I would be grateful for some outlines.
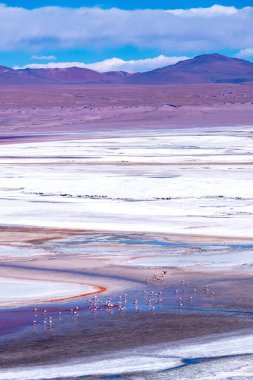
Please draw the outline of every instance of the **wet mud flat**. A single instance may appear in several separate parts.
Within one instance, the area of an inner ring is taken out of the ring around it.
[[[50,330],[41,329],[30,331],[21,338],[14,338],[4,344],[2,340],[0,347],[0,368],[9,368],[19,366],[33,366],[49,364],[58,364],[67,360],[78,358],[86,359],[93,356],[111,353],[123,349],[131,349],[142,346],[168,342],[233,331],[253,327],[253,320],[240,317],[214,314],[204,314],[189,312],[167,312],[145,313],[137,313],[112,315],[105,317],[81,318],[72,323],[63,323],[60,327]]]

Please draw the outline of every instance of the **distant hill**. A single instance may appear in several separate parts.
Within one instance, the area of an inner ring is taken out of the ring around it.
[[[0,84],[11,84],[16,85],[21,84],[25,85],[48,84],[115,84],[124,82],[131,74],[121,71],[101,73],[90,69],[74,67],[59,69],[61,68],[47,69],[24,69],[14,70],[8,67],[0,66]]]
[[[253,63],[243,60],[229,57],[215,53],[216,54],[209,54],[201,55],[191,59],[179,62],[173,65],[168,66],[148,72],[135,74],[128,79],[128,83],[137,84],[184,84],[217,83],[234,83],[253,82]]]
[[[131,74],[123,71],[116,71],[101,73],[90,69],[74,67],[62,69],[58,68],[50,69],[23,69],[15,70],[4,66],[0,66],[0,84],[26,85],[47,84],[138,84],[146,85],[155,84],[190,84],[213,83],[242,83],[253,82],[253,63],[240,59],[229,57],[215,53],[216,54],[208,54],[200,55],[192,59],[181,61],[173,65],[142,73]]]

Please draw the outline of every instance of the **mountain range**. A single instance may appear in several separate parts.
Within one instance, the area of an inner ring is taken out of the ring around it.
[[[203,54],[191,59],[185,60],[165,67],[142,73],[136,73],[132,74],[122,71],[114,71],[102,73],[89,69],[76,67],[68,68],[59,68],[47,69],[49,68],[33,69],[29,68],[16,70],[4,66],[0,66],[0,85],[25,85],[48,84],[138,84],[145,85],[156,84],[160,85],[165,84],[190,84],[213,83],[244,83],[253,82],[253,63],[241,59],[228,57],[220,54],[215,53],[213,54]]]

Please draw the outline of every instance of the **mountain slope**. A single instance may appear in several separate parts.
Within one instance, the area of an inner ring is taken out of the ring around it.
[[[131,74],[123,72],[114,72],[100,73],[93,70],[82,68],[75,67],[63,69],[56,68],[52,69],[26,69],[14,70],[9,68],[1,67],[0,65],[0,84],[22,84],[26,85],[37,84],[113,84],[125,82],[125,78],[129,77]]]
[[[201,55],[191,59],[179,62],[176,64],[144,73],[139,73],[134,75],[128,79],[128,83],[135,84],[176,84],[209,83],[234,83],[253,82],[253,63],[240,59],[227,57],[216,53],[214,54],[209,54]]]
[[[101,73],[90,69],[74,67],[62,69],[58,68],[50,69],[26,69],[14,70],[4,66],[0,66],[0,84],[21,84],[25,85],[34,84],[110,84],[140,84],[144,85],[155,84],[190,84],[213,83],[240,83],[253,82],[253,63],[240,59],[227,57],[216,53],[217,54],[209,54],[201,55],[191,59],[179,62],[177,64],[142,73],[131,74],[123,71],[116,71]]]

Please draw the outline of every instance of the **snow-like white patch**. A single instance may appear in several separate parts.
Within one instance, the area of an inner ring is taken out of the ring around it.
[[[238,128],[181,130],[130,132],[122,131],[120,136],[113,136],[112,132],[83,140],[17,144],[2,146],[0,154],[1,171],[0,192],[0,205],[1,209],[0,224],[15,224],[35,226],[126,231],[137,231],[247,237],[251,237],[253,232],[253,179],[252,174],[253,160],[252,127]]]
[[[24,247],[8,246],[0,245],[0,257],[7,257],[11,258],[18,257],[28,257],[32,256],[41,255],[42,253],[45,254],[49,255],[49,253],[47,252],[42,251],[41,249],[35,248]]]
[[[203,253],[201,254],[181,254],[172,256],[168,255],[148,257],[141,257],[134,259],[128,260],[128,264],[135,266],[142,266],[146,267],[150,266],[173,267],[186,267],[190,266],[199,267],[197,266],[206,267],[210,272],[210,269],[216,270],[218,269],[222,270],[226,268],[230,268],[253,266],[253,256],[252,251],[245,251],[241,252],[237,252],[218,254],[213,253],[207,255]]]
[[[92,286],[70,283],[47,281],[23,280],[19,279],[7,278],[0,278],[0,306],[15,306],[21,303],[33,303],[43,301],[47,301],[64,298],[77,296],[82,294],[89,293],[96,291],[96,288]]]

